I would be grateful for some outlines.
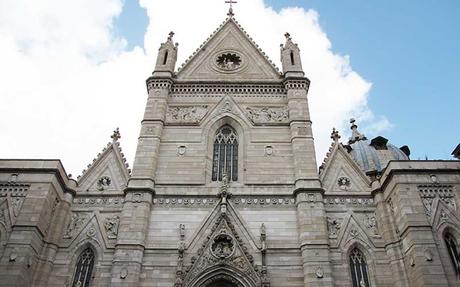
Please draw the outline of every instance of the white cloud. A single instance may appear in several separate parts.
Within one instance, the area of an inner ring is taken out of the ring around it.
[[[69,173],[78,174],[101,149],[108,140],[112,129],[119,126],[122,133],[122,145],[129,161],[133,161],[137,138],[146,98],[145,80],[151,73],[159,45],[171,30],[176,32],[175,40],[180,43],[178,66],[211,34],[224,19],[228,8],[220,1],[140,0],[140,4],[147,10],[150,21],[145,37],[145,46],[126,51],[126,40],[115,36],[112,32],[113,21],[121,12],[122,0],[90,0],[68,1],[58,0],[16,1],[0,0],[0,76],[2,80],[0,87],[0,158],[61,158]],[[333,126],[348,132],[347,119],[352,115],[369,123],[370,130],[382,130],[391,126],[386,119],[376,120],[367,106],[367,97],[371,84],[351,69],[348,57],[333,53],[329,39],[318,23],[318,13],[312,10],[306,11],[300,8],[286,8],[279,12],[265,6],[262,0],[240,1],[235,8],[237,19],[273,61],[279,63],[279,44],[284,42],[283,32],[289,31],[301,49],[304,70],[312,82],[309,97],[318,154],[319,164],[330,143],[329,135]]]

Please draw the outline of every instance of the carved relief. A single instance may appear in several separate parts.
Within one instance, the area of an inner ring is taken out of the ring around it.
[[[221,229],[220,233],[216,236],[215,236],[211,245],[211,251],[214,256],[221,259],[230,257],[233,253],[235,249],[233,238],[228,234],[226,229]]]
[[[102,191],[106,189],[111,185],[111,181],[110,177],[106,176],[102,176],[97,182],[97,190]]]
[[[285,123],[289,121],[289,115],[287,107],[246,107],[247,114],[250,119],[255,123]]]
[[[335,218],[327,217],[327,225],[329,236],[329,238],[337,238],[341,225],[342,221],[343,220],[339,218]]]
[[[365,227],[372,231],[372,235],[377,236],[379,235],[377,221],[375,215],[376,214],[367,214],[365,217],[364,221]]]
[[[105,219],[104,223],[104,227],[106,231],[108,238],[109,238],[113,239],[117,237],[119,224],[120,219],[119,216],[115,215],[116,216],[109,217]]]
[[[78,213],[72,213],[70,221],[67,226],[64,234],[63,238],[68,239],[68,238],[72,238],[75,232],[82,227],[83,224],[86,219],[86,216],[82,214]]]
[[[200,122],[206,114],[208,110],[207,104],[202,106],[172,106],[168,107],[166,115],[166,122],[170,123],[191,124],[196,124]]]
[[[349,178],[344,176],[338,178],[337,182],[340,189],[343,190],[350,190],[351,186],[351,182]]]

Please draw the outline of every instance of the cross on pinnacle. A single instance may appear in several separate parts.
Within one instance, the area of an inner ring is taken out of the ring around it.
[[[234,16],[233,10],[232,8],[232,4],[236,4],[238,2],[236,1],[230,0],[226,0],[225,3],[230,4],[229,11],[227,15],[231,17]]]

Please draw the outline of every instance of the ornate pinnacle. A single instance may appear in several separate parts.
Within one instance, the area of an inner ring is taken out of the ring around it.
[[[120,131],[119,133],[119,129],[117,126],[116,130],[114,130],[112,135],[111,137],[114,142],[121,138]]]
[[[331,134],[331,140],[332,138],[334,142],[338,142],[341,137],[339,134],[339,133],[334,127]]]
[[[351,118],[350,121],[351,125],[350,129],[352,130],[352,135],[350,138],[348,143],[351,144],[358,141],[362,140],[366,140],[367,138],[357,130],[357,125],[354,123],[357,121],[353,118]]]

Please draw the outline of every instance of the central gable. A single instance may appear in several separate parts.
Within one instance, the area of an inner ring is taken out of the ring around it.
[[[188,81],[250,81],[255,82],[274,81],[279,81],[281,77],[279,72],[275,66],[271,63],[265,55],[241,28],[231,16],[224,23],[217,32],[212,35],[190,59],[183,66],[176,75],[177,80]]]

